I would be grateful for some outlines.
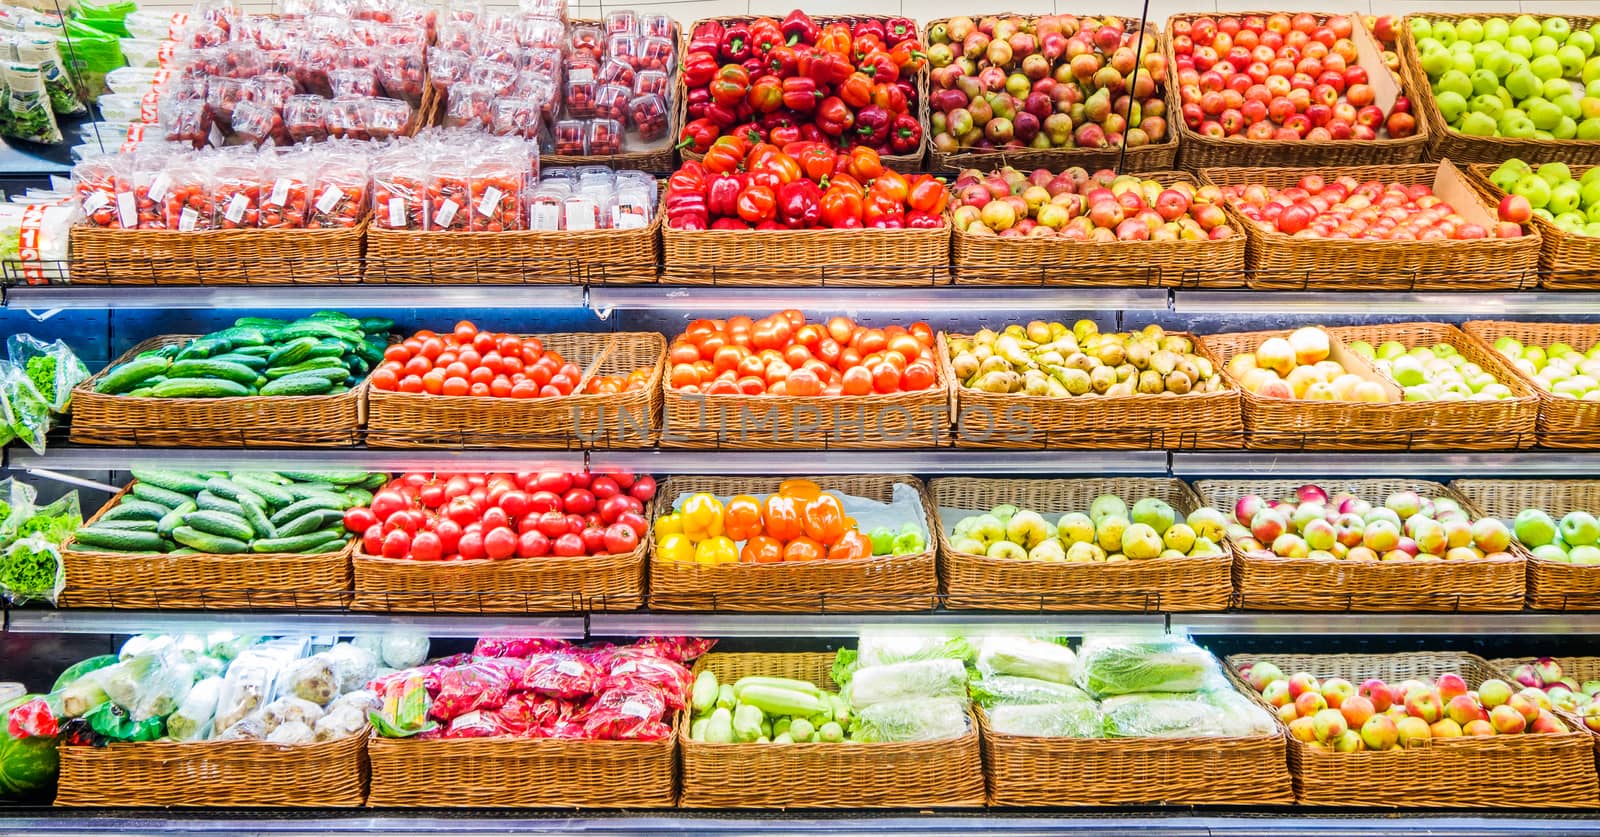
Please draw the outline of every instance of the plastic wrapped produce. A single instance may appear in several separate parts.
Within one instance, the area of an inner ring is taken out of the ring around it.
[[[398,146],[376,156],[371,165],[373,196],[373,226],[382,229],[407,230],[425,230],[430,222],[426,199],[428,182],[425,162],[413,147]]]
[[[285,695],[277,698],[264,707],[261,714],[268,730],[272,731],[287,723],[301,723],[308,726],[313,725],[326,714],[317,702],[290,695]]]
[[[253,153],[243,154],[225,153],[216,160],[211,172],[213,203],[217,211],[217,229],[254,229],[259,226],[262,173],[259,156]]]
[[[1101,697],[1142,692],[1194,692],[1219,675],[1217,663],[1209,653],[1192,643],[1175,639],[1090,638],[1085,641],[1079,654],[1076,683],[1092,694]]]
[[[35,35],[17,39],[15,45],[16,52],[20,61],[39,66],[52,109],[59,115],[77,115],[87,112],[87,107],[79,98],[71,78],[68,74],[58,48],[58,42],[54,36]]]
[[[161,201],[164,206],[162,228],[187,232],[219,229],[221,224],[216,199],[224,190],[218,190],[214,176],[215,168],[209,159],[193,155],[186,155],[169,159],[147,190],[153,200],[157,194],[165,195]],[[142,165],[136,172],[136,182],[143,183],[145,170]]]
[[[1219,691],[1191,693],[1150,693],[1125,695],[1108,699],[1101,705],[1106,719],[1106,735],[1120,737],[1187,737],[1242,736],[1273,733],[1274,728],[1271,717],[1237,693]]]
[[[7,137],[45,144],[59,143],[63,140],[44,81],[42,70],[37,64],[11,61],[0,64],[6,88],[3,112],[0,116],[0,131]]]
[[[367,135],[372,139],[380,141],[390,139],[404,135],[413,117],[413,107],[403,100],[387,98],[375,98],[368,101],[365,106]]]
[[[472,165],[464,155],[446,154],[435,158],[429,167],[426,201],[429,211],[425,229],[443,231],[463,231],[470,229],[472,217],[476,210],[471,191],[470,172]]]
[[[55,603],[66,582],[58,543],[39,536],[20,538],[6,547],[0,555],[0,597],[16,605],[38,602]]]
[[[1072,683],[1076,660],[1072,651],[1065,646],[1051,641],[1017,636],[994,636],[983,639],[976,662],[977,670],[984,675],[1002,674],[1029,677],[1061,683]]]
[[[420,106],[425,76],[426,60],[424,52],[420,47],[397,45],[381,49],[374,71],[385,96],[406,102],[414,108]]]
[[[1036,737],[1096,738],[1104,736],[1104,719],[1099,708],[1090,700],[1072,702],[1040,704],[1005,704],[994,707],[988,711],[989,729],[1001,734]]]
[[[966,669],[959,660],[944,659],[920,660],[867,668],[858,668],[851,679],[848,690],[852,707],[858,710],[880,703],[903,701],[916,698],[966,697]]]
[[[340,681],[335,672],[333,660],[327,654],[316,654],[290,663],[278,677],[277,687],[278,693],[291,695],[320,707],[332,701],[340,692]]]
[[[36,453],[43,454],[47,443],[47,435],[52,425],[50,406],[22,368],[10,363],[0,363],[0,417],[4,422],[0,435],[20,440]]]
[[[302,655],[307,644],[305,638],[282,638],[253,646],[242,653],[229,665],[222,694],[219,698],[215,724],[225,730],[255,712],[273,699],[275,683],[279,673],[291,662]]]
[[[212,740],[222,741],[237,740],[265,740],[269,732],[264,717],[258,714],[242,718],[227,727],[219,734],[213,736]]]
[[[28,334],[14,334],[6,339],[6,352],[11,362],[23,368],[55,413],[65,413],[70,402],[72,388],[89,376],[87,368],[64,342],[59,340],[47,344]]]
[[[969,682],[969,691],[972,698],[982,706],[991,707],[1003,704],[1033,704],[1094,702],[1087,693],[1075,686],[1036,678],[1005,675],[988,675]]]
[[[312,161],[308,153],[300,151],[267,154],[261,161],[261,183],[263,188],[260,199],[259,227],[263,229],[298,229],[306,226]]]
[[[340,739],[360,732],[368,726],[366,711],[353,705],[346,705],[332,708],[315,723],[313,729],[315,740],[319,742]]]
[[[574,699],[594,692],[603,674],[594,663],[579,654],[551,653],[531,657],[523,676],[522,687],[546,696],[562,699]]]
[[[267,735],[266,740],[270,743],[290,745],[297,745],[314,743],[316,739],[311,727],[301,721],[290,721],[276,727]]]
[[[327,118],[330,104],[328,100],[316,95],[297,95],[290,98],[285,104],[283,110],[283,119],[287,133],[293,142],[320,141],[328,137]]]
[[[358,225],[367,212],[369,185],[368,160],[365,155],[348,148],[341,148],[314,156],[315,176],[312,192],[314,196],[306,224],[307,228],[352,228]]]
[[[221,677],[209,677],[195,684],[178,708],[167,720],[167,729],[170,736],[179,741],[202,740],[209,734],[218,699],[222,691],[223,681]]]
[[[399,669],[419,665],[427,658],[430,642],[426,634],[418,632],[394,632],[383,635],[380,648],[382,661],[386,666]]]
[[[378,663],[377,657],[369,650],[350,643],[339,643],[320,655],[327,658],[330,662],[337,681],[337,689],[340,694],[338,701],[344,701],[374,677]]]
[[[585,709],[583,727],[584,737],[602,740],[661,740],[671,736],[671,726],[662,720],[667,708],[660,692],[652,688],[635,685],[625,685],[602,692]]]
[[[329,137],[337,139],[366,140],[371,138],[368,126],[370,111],[371,99],[351,95],[332,99],[328,105],[324,121]]]
[[[494,146],[500,152],[477,160],[472,166],[468,193],[468,229],[477,232],[494,232],[526,229],[522,210],[527,168],[526,163],[519,160],[514,151],[520,143],[502,144]]]
[[[894,742],[940,740],[959,737],[967,731],[969,722],[965,698],[945,697],[928,697],[877,703],[857,711],[855,718],[856,732],[853,739],[862,742]],[[923,665],[926,663],[908,663],[903,665]]]

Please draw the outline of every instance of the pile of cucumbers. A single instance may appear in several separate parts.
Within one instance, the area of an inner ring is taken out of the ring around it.
[[[120,501],[91,524],[76,532],[78,548],[90,551],[169,554],[324,553],[342,550],[351,536],[344,524],[344,510],[372,503],[372,491],[385,484],[386,474],[357,471],[303,472],[197,472],[133,469],[134,483]]]
[[[321,311],[292,322],[273,318],[241,317],[230,327],[186,342],[148,351],[107,371],[93,386],[97,393],[135,397],[188,398],[332,395],[346,392],[382,361],[394,323],[386,318],[354,318],[339,312]]]

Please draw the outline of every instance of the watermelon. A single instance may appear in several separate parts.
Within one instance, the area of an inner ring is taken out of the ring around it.
[[[6,728],[0,726],[0,799],[23,799],[47,796],[56,783],[59,765],[56,740],[52,738],[29,737],[15,738]],[[0,707],[0,718],[13,706],[39,696],[27,695],[13,702]]]

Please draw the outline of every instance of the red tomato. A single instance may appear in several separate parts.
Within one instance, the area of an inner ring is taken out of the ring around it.
[[[606,553],[605,542],[606,530],[597,526],[590,526],[584,528],[580,534],[587,554],[597,555]]]
[[[604,552],[608,554],[620,554],[632,552],[638,545],[640,536],[634,529],[625,524],[617,523],[604,530],[603,539]]]
[[[902,374],[901,387],[907,391],[920,391],[928,389],[934,385],[936,377],[932,364],[919,360],[908,365]]]
[[[498,501],[499,507],[512,517],[519,518],[526,514],[529,509],[529,496],[521,490],[508,490],[501,495]]]
[[[636,478],[629,489],[629,493],[642,502],[647,502],[655,497],[657,486],[656,480],[651,475],[644,475]]]
[[[463,527],[480,520],[479,505],[468,496],[457,496],[451,500],[444,513],[444,517]]]
[[[438,508],[446,502],[445,486],[437,483],[422,486],[418,491],[418,497],[423,506],[430,509]]]
[[[518,537],[516,555],[520,558],[531,558],[544,556],[550,552],[552,542],[542,533],[536,530],[522,532]]]
[[[458,542],[458,551],[461,557],[466,560],[479,560],[487,557],[484,534],[480,531],[465,531]]]
[[[567,533],[556,538],[553,545],[554,554],[564,557],[575,557],[584,555],[585,549],[583,538],[573,533]]]
[[[440,540],[442,553],[446,555],[458,552],[459,543],[464,531],[462,526],[447,518],[443,518],[435,522],[433,530]]]
[[[483,537],[483,542],[486,555],[493,560],[501,560],[512,557],[516,554],[518,543],[518,536],[507,526],[497,526],[489,529]]]
[[[420,375],[410,374],[400,379],[397,386],[400,392],[409,393],[420,393],[424,392],[424,385]]]
[[[785,380],[786,390],[789,395],[798,396],[816,396],[822,393],[822,382],[816,373],[809,369],[803,368],[792,371]]]
[[[409,360],[412,356],[411,350],[404,345],[398,343],[387,346],[383,355],[385,360],[398,362],[403,364]]]
[[[346,510],[344,517],[344,525],[348,531],[359,533],[365,532],[374,525],[380,524],[378,518],[368,507],[356,507]]]
[[[363,532],[363,540],[362,551],[369,555],[381,555],[382,551],[384,536],[382,524],[373,524]]]
[[[856,330],[856,326],[849,318],[838,316],[830,319],[827,324],[827,330],[832,339],[841,344],[848,343],[852,338]]]
[[[439,560],[443,557],[442,544],[441,538],[434,532],[425,531],[418,533],[411,541],[411,556],[414,560],[433,561]]]
[[[383,368],[379,368],[372,373],[370,380],[373,386],[378,389],[384,391],[396,391],[398,379],[395,373],[391,370]]]
[[[506,511],[502,508],[492,506],[484,510],[481,520],[486,529],[491,529],[499,527],[509,527],[510,523],[510,517]]]
[[[455,327],[453,332],[453,336],[458,344],[468,344],[473,340],[477,333],[477,329],[475,325],[469,321],[464,320],[458,322]]]
[[[843,394],[857,396],[870,394],[873,390],[873,376],[865,367],[859,366],[847,368],[841,377],[841,388]]]
[[[901,378],[900,370],[888,363],[881,363],[872,368],[873,387],[878,393],[891,393],[899,391]]]
[[[408,508],[410,504],[400,492],[388,488],[380,491],[374,496],[371,506],[372,513],[381,521],[385,521],[395,513]]]
[[[570,532],[566,515],[559,511],[552,510],[541,514],[538,520],[537,529],[551,539],[557,539]]]
[[[396,529],[384,535],[381,547],[381,555],[386,558],[399,559],[407,557],[410,550],[412,538],[409,533],[401,529]]]

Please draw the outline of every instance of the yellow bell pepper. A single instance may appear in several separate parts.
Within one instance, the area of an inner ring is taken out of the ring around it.
[[[682,517],[680,513],[674,512],[658,518],[655,522],[654,527],[655,536],[659,540],[674,534],[682,534],[684,530]]]
[[[656,556],[657,560],[669,562],[690,562],[696,560],[696,547],[683,533],[672,533],[662,537],[658,537],[656,545]]]
[[[692,540],[698,542],[722,536],[724,529],[724,505],[712,495],[707,493],[697,493],[689,496],[685,501],[681,513],[683,531]]]
[[[697,563],[705,565],[713,565],[729,563],[737,563],[739,559],[739,553],[735,542],[729,538],[720,535],[709,538],[698,543],[695,548],[694,559]]]

